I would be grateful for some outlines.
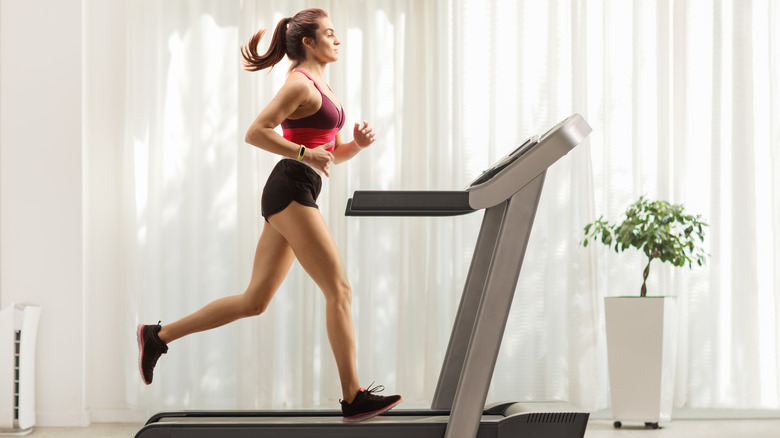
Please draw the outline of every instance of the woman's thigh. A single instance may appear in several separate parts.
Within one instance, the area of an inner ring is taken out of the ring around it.
[[[269,222],[287,241],[301,265],[323,291],[326,295],[339,292],[349,288],[345,271],[335,242],[319,210],[315,208],[302,205],[293,201],[285,210],[270,217]]]
[[[295,254],[285,238],[272,226],[266,223],[257,244],[250,284],[246,291],[246,295],[252,303],[265,309],[284,280],[295,258]]]

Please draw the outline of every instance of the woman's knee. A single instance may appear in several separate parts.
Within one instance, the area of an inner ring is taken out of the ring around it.
[[[256,292],[250,289],[243,294],[244,301],[243,306],[246,316],[256,316],[260,315],[266,311],[270,304],[270,300],[264,298],[258,297]]]
[[[351,305],[352,299],[352,291],[351,286],[348,281],[344,280],[343,281],[339,281],[325,292],[326,297],[326,301],[330,301],[334,303],[342,303]]]
[[[268,304],[264,303],[251,303],[247,308],[247,315],[250,316],[258,316],[265,312],[268,308]]]

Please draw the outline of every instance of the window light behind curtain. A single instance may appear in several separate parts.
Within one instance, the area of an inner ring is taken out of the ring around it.
[[[680,297],[677,406],[744,408],[778,408],[778,257],[778,152],[780,133],[778,78],[780,6],[774,1],[482,1],[244,1],[144,0],[131,3],[129,18],[127,136],[123,167],[123,247],[130,304],[126,323],[172,321],[223,295],[240,293],[247,284],[261,221],[258,195],[277,158],[242,142],[246,128],[285,80],[286,62],[266,74],[241,71],[238,50],[259,26],[270,29],[262,44],[267,45],[277,21],[306,7],[327,8],[343,44],[340,61],[330,66],[327,79],[348,112],[342,137],[349,141],[354,121],[369,120],[379,134],[376,144],[349,163],[335,167],[319,202],[341,251],[353,288],[360,378],[364,385],[374,380],[405,396],[407,407],[427,405],[431,399],[482,215],[453,218],[344,218],[345,201],[355,189],[459,189],[529,136],[540,133],[575,111],[582,113],[594,129],[589,139],[550,169],[488,399],[493,400],[566,399],[590,411],[609,405],[602,305],[604,296],[637,294],[642,257],[578,246],[583,225],[602,214],[613,220],[640,194],[681,202],[710,221],[708,267],[687,272],[654,264],[650,292]],[[141,388],[135,368],[128,365],[128,403],[146,410],[192,408],[237,409],[334,408],[341,392],[325,331],[323,297],[297,263],[265,315],[178,340],[160,361],[153,386]],[[135,344],[127,341],[127,362],[134,365]]]

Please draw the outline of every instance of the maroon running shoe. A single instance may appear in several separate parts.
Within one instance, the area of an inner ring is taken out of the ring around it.
[[[375,394],[384,390],[384,386],[379,385],[367,388],[362,388],[355,398],[350,404],[342,400],[341,403],[343,415],[343,420],[349,422],[357,422],[367,420],[391,409],[403,401],[401,395],[383,396]]]
[[[141,375],[145,384],[150,385],[153,379],[153,371],[156,364],[161,355],[167,353],[169,347],[158,336],[161,326],[158,321],[158,325],[146,325],[140,324],[137,328],[137,339],[139,351],[139,357],[138,362]]]

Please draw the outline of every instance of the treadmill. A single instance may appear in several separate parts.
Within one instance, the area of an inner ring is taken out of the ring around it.
[[[580,114],[574,114],[541,135],[532,137],[484,172],[464,191],[356,191],[347,204],[346,216],[455,216],[486,209],[436,390],[430,409],[414,410],[394,409],[372,419],[358,423],[345,423],[339,410],[265,411],[189,411],[160,413],[151,417],[135,438],[205,437],[344,438],[443,438],[508,438],[512,437],[583,438],[589,415],[564,402],[507,402],[484,406],[542,190],[547,168],[584,140],[592,129]]]

